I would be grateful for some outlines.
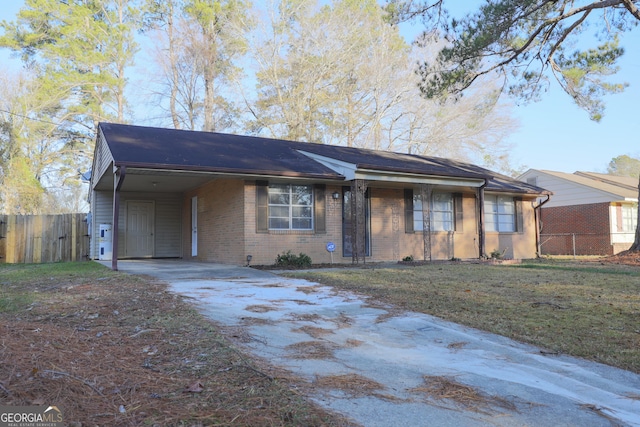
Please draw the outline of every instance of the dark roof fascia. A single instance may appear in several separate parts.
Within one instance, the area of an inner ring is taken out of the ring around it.
[[[362,169],[374,171],[391,172],[403,174],[412,174],[421,175],[427,177],[437,177],[460,178],[472,179],[479,180],[490,179],[490,177],[472,173],[447,173],[434,171],[430,171],[426,174],[424,170],[416,169],[411,169],[411,168],[399,170],[398,168],[381,166],[382,165],[372,165],[364,163],[358,163],[356,166],[356,170],[362,170]]]
[[[517,184],[512,184],[508,182],[503,184],[496,180],[495,177],[490,177],[487,185],[485,189],[487,191],[495,193],[512,194],[522,194],[536,196],[550,196],[555,194],[551,191],[522,182],[518,181]]]
[[[212,168],[193,166],[182,166],[171,164],[154,164],[148,163],[126,162],[116,162],[114,167],[125,166],[129,169],[159,170],[169,172],[173,171],[178,172],[197,172],[228,175],[258,177],[263,177],[268,176],[272,177],[295,178],[301,178],[325,180],[344,181],[345,177],[338,174],[324,174],[302,173],[264,170],[245,170],[233,168],[224,168],[220,167]]]
[[[575,175],[601,182],[622,188],[630,190],[636,190],[638,187],[634,185],[629,185],[613,180],[604,178],[606,177],[591,175],[593,174],[577,171],[573,174]]]

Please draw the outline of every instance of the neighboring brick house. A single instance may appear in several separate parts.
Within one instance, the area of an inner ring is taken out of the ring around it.
[[[590,172],[576,172],[572,174],[545,170],[530,169],[518,178],[524,182],[545,187],[553,192],[553,198],[540,208],[541,242],[541,253],[552,255],[574,254],[579,255],[612,255],[629,248],[633,242],[637,223],[638,191],[638,180],[634,178],[622,177]]]
[[[101,123],[98,127],[91,183],[91,258],[112,258],[112,267],[117,269],[117,258],[180,258],[234,264],[246,264],[249,255],[253,264],[273,264],[278,254],[288,251],[308,254],[314,263],[327,263],[331,258],[326,245],[334,243],[333,262],[396,261],[408,256],[429,260],[459,258],[468,260],[498,249],[509,258],[530,258],[536,255],[535,199],[549,192],[542,189],[470,164],[439,158],[246,136]],[[114,257],[104,253],[104,227],[111,228]]]

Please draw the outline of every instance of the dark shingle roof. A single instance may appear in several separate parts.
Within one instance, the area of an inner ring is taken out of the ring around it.
[[[302,151],[357,165],[357,169],[364,169],[431,176],[489,179],[488,190],[533,194],[548,194],[545,190],[474,165],[447,159],[346,147],[228,134],[179,130],[108,123],[100,123],[99,127],[113,156],[116,165],[155,169],[205,171],[229,173],[344,180],[342,175],[301,153]]]
[[[116,164],[132,167],[220,172],[247,174],[293,176],[307,176],[311,178],[341,179],[343,177],[319,163],[312,161],[306,156],[290,148],[287,142],[253,137],[206,132],[201,132],[105,123],[100,123],[100,127]]]

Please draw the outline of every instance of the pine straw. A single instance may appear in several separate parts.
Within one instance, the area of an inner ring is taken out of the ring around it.
[[[334,358],[334,351],[337,346],[331,343],[324,341],[305,341],[286,346],[285,349],[291,352],[290,357],[296,359],[330,359]]]
[[[353,348],[361,346],[365,342],[357,339],[352,339],[350,338],[345,341],[345,347],[348,348]]]
[[[12,313],[0,313],[0,404],[19,406],[34,405],[56,405],[61,409],[66,422],[81,425],[137,426],[208,425],[349,425],[348,421],[325,412],[305,401],[294,390],[302,385],[301,380],[258,361],[250,360],[230,345],[211,322],[205,320],[179,297],[165,291],[165,285],[128,276],[104,273],[109,277],[78,283],[78,278],[62,279],[55,286],[34,283],[9,286],[13,292],[23,292],[35,295],[36,303]],[[202,391],[186,392],[193,383],[202,385]]]
[[[342,375],[333,375],[320,377],[316,377],[314,384],[318,387],[328,389],[338,389],[354,397],[370,396],[373,392],[385,389],[385,386],[375,381],[357,374],[344,374]]]
[[[446,401],[445,408],[449,404],[479,413],[490,414],[499,409],[504,409],[512,411],[517,411],[515,404],[501,397],[484,395],[473,387],[459,383],[453,378],[442,376],[423,376],[425,385],[411,389],[408,391],[424,394],[428,400],[441,402]]]
[[[303,326],[292,330],[294,332],[306,333],[307,334],[314,338],[321,338],[326,335],[335,333],[329,329],[311,326],[307,326]]]
[[[317,285],[313,286],[300,286],[296,288],[296,291],[301,292],[306,294],[319,293],[319,288],[323,287],[320,285]]]
[[[265,313],[271,311],[275,311],[279,310],[278,308],[272,305],[257,304],[253,305],[250,305],[244,308],[247,311],[258,313]]]
[[[320,377],[316,375],[316,379],[313,383],[314,386],[332,391],[339,390],[352,398],[368,397],[370,396],[379,398],[394,402],[404,402],[407,401],[389,394],[379,392],[386,389],[385,386],[373,380],[357,374],[345,374],[341,375],[333,375]]]

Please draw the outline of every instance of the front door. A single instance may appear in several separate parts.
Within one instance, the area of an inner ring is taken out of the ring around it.
[[[153,257],[154,241],[154,201],[127,201],[127,209],[125,237],[126,243],[125,253],[127,257]]]

